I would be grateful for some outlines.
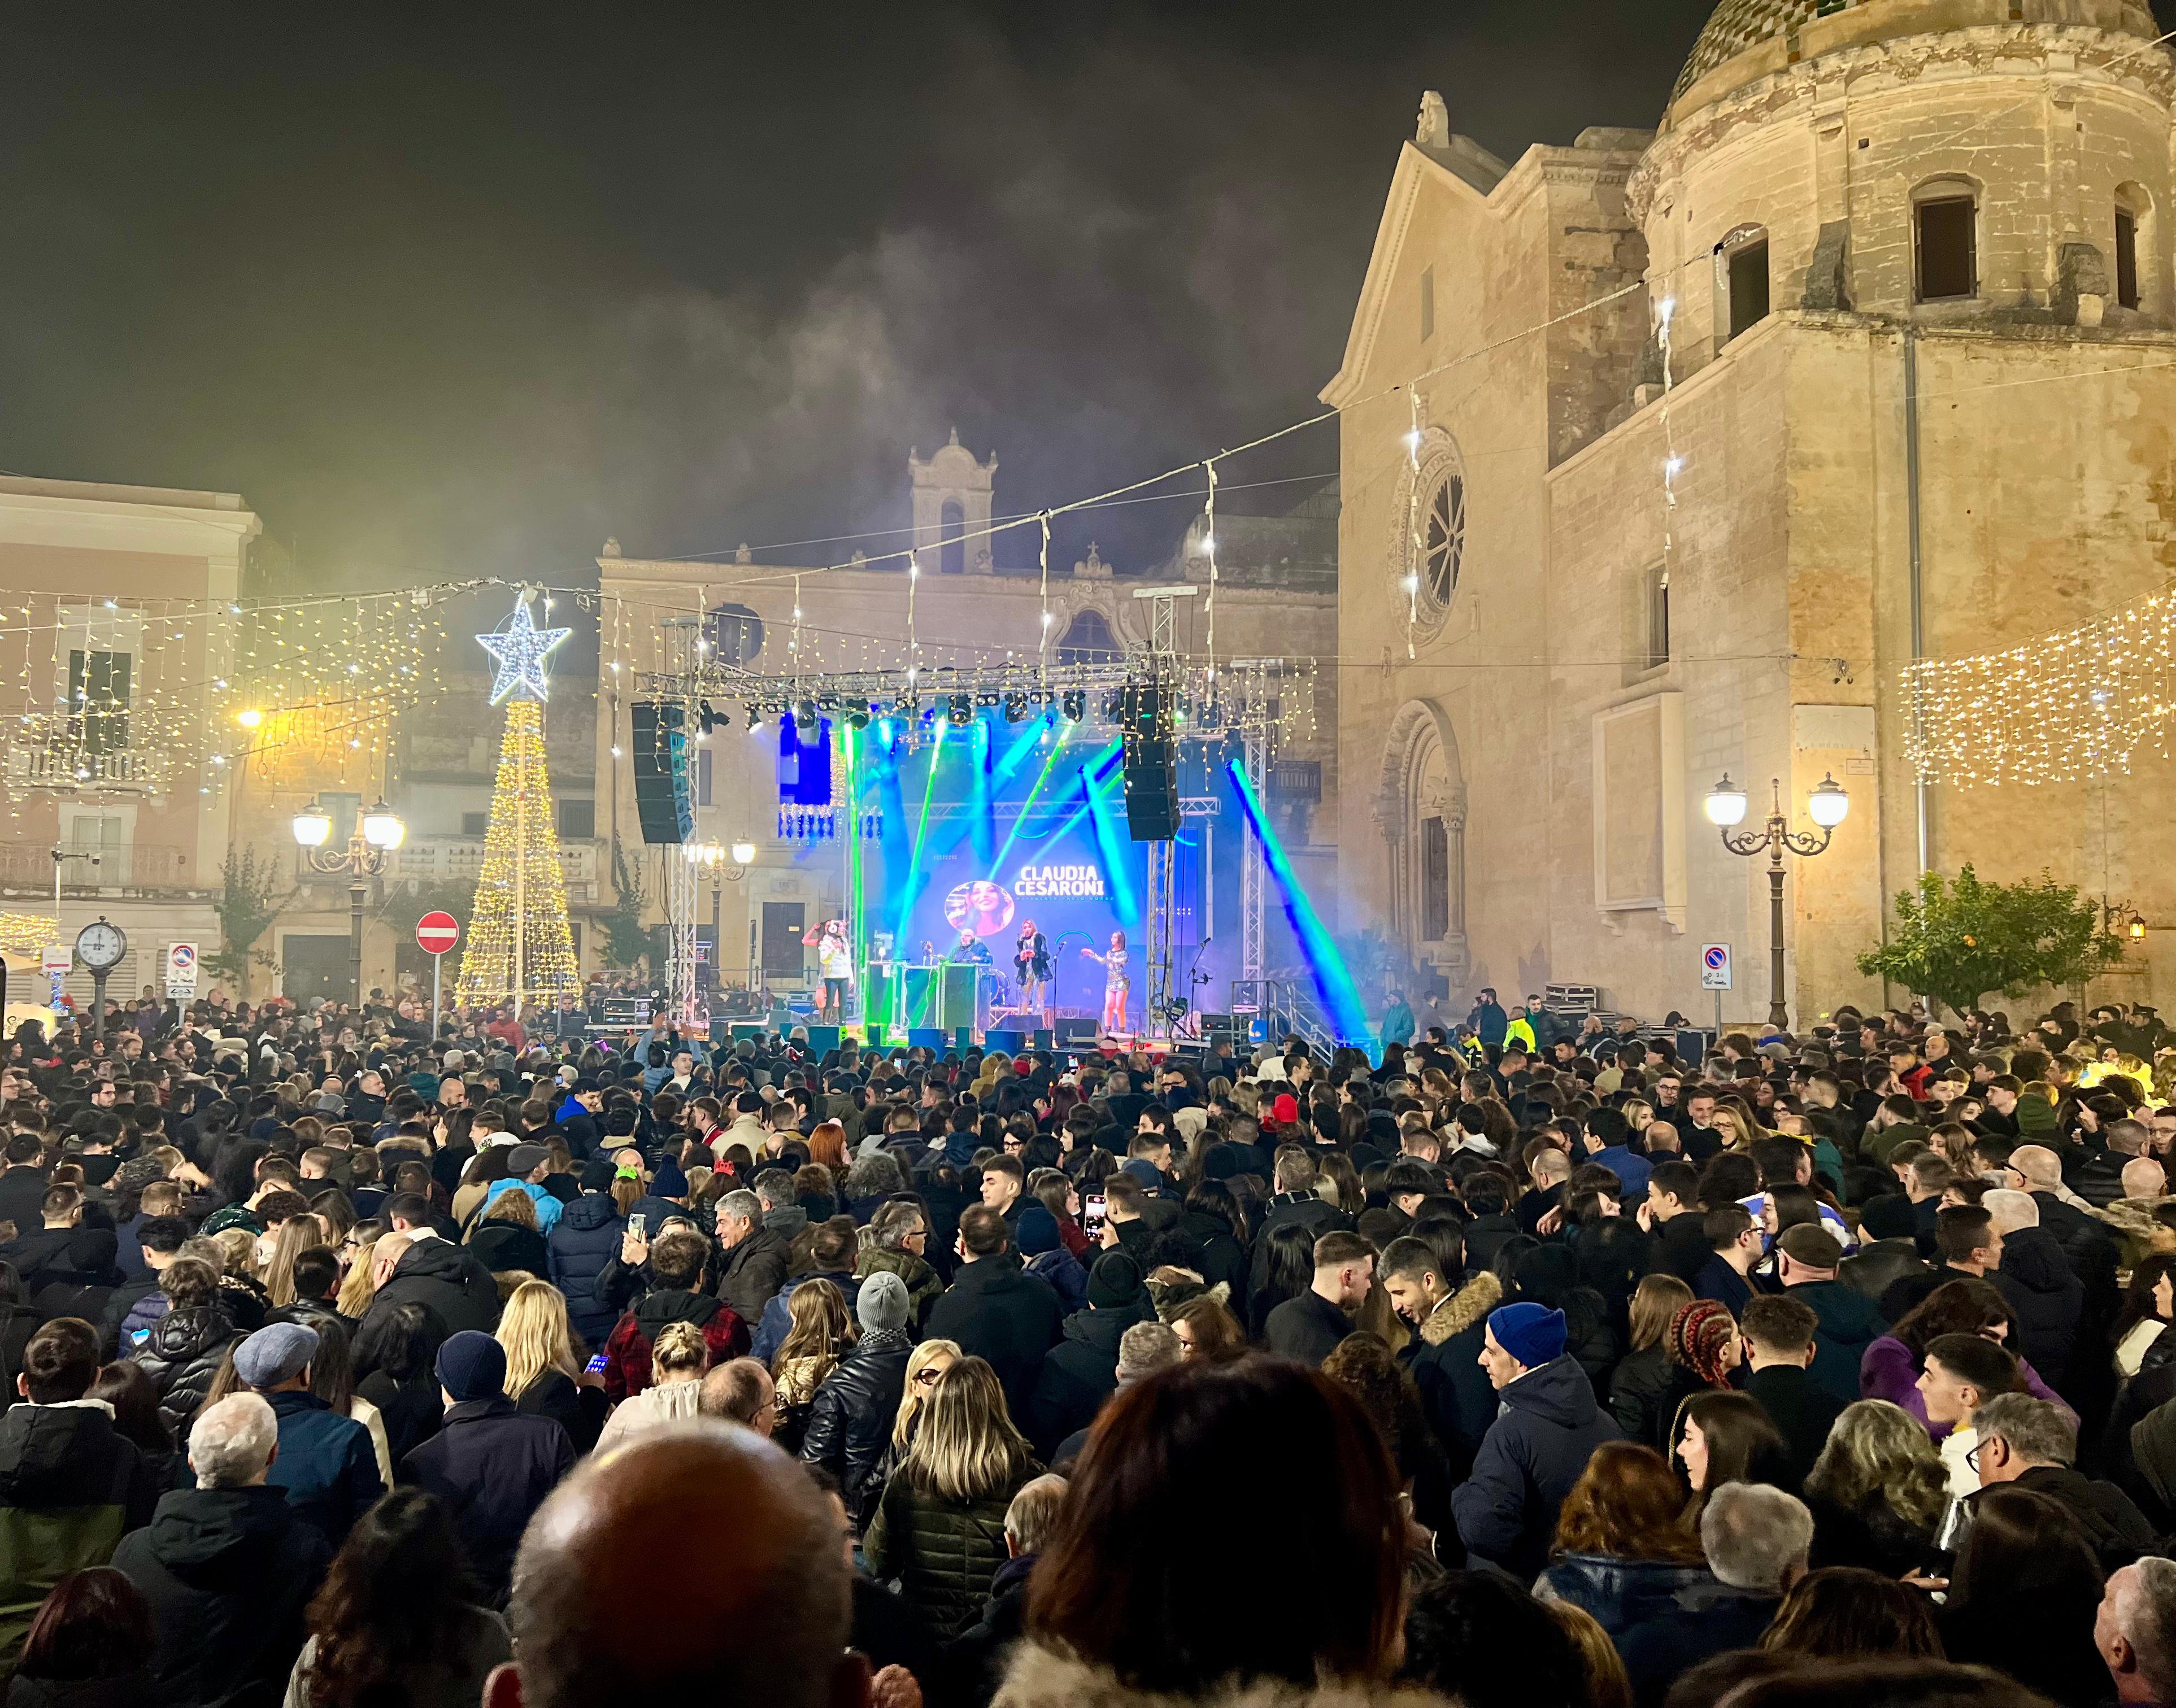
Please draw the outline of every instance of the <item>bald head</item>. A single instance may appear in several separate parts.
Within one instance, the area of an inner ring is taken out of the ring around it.
[[[2166,1189],[2166,1172],[2161,1162],[2149,1157],[2136,1157],[2124,1164],[2121,1172],[2121,1186],[2125,1199],[2155,1199],[2164,1195]]]
[[[835,1516],[799,1465],[751,1431],[708,1419],[645,1435],[627,1448],[588,1461],[544,1503],[528,1528],[517,1560],[509,1614],[520,1662],[495,1671],[485,1693],[485,1708],[602,1708],[634,1700],[776,1704],[776,1708],[862,1708],[868,1699],[867,1663],[844,1656],[850,1624],[850,1569],[838,1546]],[[668,1636],[628,1611],[622,1598],[629,1584],[700,1581],[704,1592],[681,1610]],[[744,1640],[753,1629],[766,1633],[760,1644]]]
[[[2052,1149],[2038,1145],[2027,1145],[2018,1148],[2010,1154],[2010,1166],[2024,1177],[2032,1191],[2053,1191],[2060,1184],[2061,1174],[2059,1160]]]

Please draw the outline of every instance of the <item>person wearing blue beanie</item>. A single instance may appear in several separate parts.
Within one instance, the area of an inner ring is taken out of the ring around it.
[[[1527,1299],[1500,1306],[1488,1315],[1478,1360],[1499,1393],[1501,1408],[1481,1442],[1470,1477],[1452,1495],[1454,1521],[1468,1553],[1530,1584],[1546,1565],[1559,1509],[1598,1445],[1623,1435],[1614,1420],[1597,1406],[1589,1378],[1575,1359],[1566,1355],[1565,1314]]]

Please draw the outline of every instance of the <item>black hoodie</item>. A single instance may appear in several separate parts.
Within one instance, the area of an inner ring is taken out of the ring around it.
[[[489,1334],[497,1325],[500,1308],[497,1286],[491,1271],[468,1250],[440,1238],[427,1237],[416,1241],[401,1256],[391,1277],[377,1291],[364,1321],[402,1303],[420,1302],[435,1310],[448,1335],[471,1329]]]
[[[150,1602],[158,1635],[152,1667],[161,1704],[191,1705],[277,1700],[307,1635],[302,1613],[330,1564],[330,1547],[316,1526],[296,1517],[279,1488],[258,1487],[170,1492],[160,1499],[150,1526],[124,1537],[112,1560]]]

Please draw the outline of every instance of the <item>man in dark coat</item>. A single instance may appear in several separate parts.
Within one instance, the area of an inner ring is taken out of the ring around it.
[[[243,1384],[264,1396],[278,1419],[279,1450],[268,1477],[298,1515],[315,1525],[336,1551],[357,1517],[385,1492],[367,1429],[351,1417],[339,1415],[310,1390],[310,1367],[320,1341],[315,1331],[296,1323],[269,1324],[242,1341],[234,1350],[234,1372]]]
[[[1843,1255],[1841,1243],[1824,1227],[1802,1223],[1786,1230],[1777,1241],[1777,1274],[1787,1297],[1810,1307],[1816,1317],[1815,1352],[1809,1372],[1814,1381],[1843,1406],[1859,1398],[1859,1370],[1866,1348],[1886,1331],[1886,1320],[1873,1299],[1837,1278]]]
[[[2076,1423],[2060,1406],[2030,1394],[1999,1395],[1982,1403],[1971,1421],[1977,1436],[1976,1458],[1983,1488],[2008,1482],[2048,1496],[2064,1507],[2098,1558],[2103,1573],[2111,1573],[2161,1548],[2152,1526],[2121,1488],[2113,1482],[2087,1477],[2075,1469],[2077,1435]]]
[[[1809,1368],[1816,1356],[1819,1319],[1813,1308],[1792,1294],[1756,1296],[1747,1306],[1740,1321],[1749,1368],[1744,1387],[1774,1422],[1787,1443],[1787,1489],[1799,1490],[1825,1444],[1832,1425],[1845,1405],[1823,1386]]]
[[[594,1285],[607,1264],[618,1255],[626,1225],[609,1190],[614,1169],[607,1159],[593,1160],[584,1171],[584,1192],[564,1209],[547,1237],[548,1279],[565,1294],[571,1326],[591,1350],[601,1348],[619,1315],[611,1303],[597,1297]]]
[[[1448,1458],[1454,1476],[1461,1477],[1470,1469],[1485,1433],[1501,1409],[1498,1396],[1479,1361],[1488,1315],[1502,1303],[1503,1285],[1492,1273],[1481,1270],[1453,1292],[1439,1271],[1439,1260],[1424,1241],[1409,1237],[1393,1240],[1384,1249],[1379,1267],[1386,1293],[1402,1318],[1417,1325],[1417,1333],[1401,1353],[1419,1390],[1424,1414]]]
[[[2000,1290],[2018,1319],[2013,1349],[2048,1382],[2067,1394],[2070,1373],[2077,1352],[2086,1291],[2059,1240],[2040,1225],[2040,1209],[2033,1197],[2023,1192],[2002,1190],[1988,1193],[1983,1201],[2002,1241],[2001,1266],[1988,1276]],[[2098,1355],[2105,1358],[2104,1342],[2096,1341]]]
[[[1314,1245],[1314,1276],[1308,1288],[1276,1306],[1267,1315],[1264,1336],[1269,1351],[1318,1368],[1353,1328],[1352,1314],[1365,1299],[1374,1279],[1374,1247],[1357,1234],[1336,1229],[1318,1237]]]
[[[411,1450],[398,1470],[402,1481],[421,1487],[445,1502],[471,1563],[495,1604],[503,1603],[509,1586],[515,1553],[530,1516],[575,1464],[575,1450],[564,1427],[556,1419],[519,1412],[503,1391],[507,1363],[503,1348],[489,1335],[471,1330],[451,1335],[438,1352],[434,1369],[449,1405],[440,1433]]]
[[[1313,1238],[1350,1224],[1339,1209],[1319,1198],[1314,1189],[1319,1171],[1314,1160],[1303,1147],[1290,1145],[1279,1147],[1274,1162],[1276,1192],[1255,1234],[1249,1280],[1249,1293],[1258,1294],[1268,1285],[1271,1233],[1278,1227],[1292,1221],[1304,1226]]]
[[[863,1335],[816,1390],[802,1446],[803,1462],[824,1466],[839,1478],[841,1499],[857,1526],[866,1523],[881,1492],[883,1467],[904,1390],[906,1364],[913,1344],[906,1332],[912,1303],[904,1281],[895,1273],[879,1270],[861,1281],[855,1308]]]
[[[1023,1428],[1044,1462],[1053,1462],[1058,1444],[1092,1422],[1105,1399],[1117,1389],[1119,1342],[1128,1327],[1156,1318],[1137,1262],[1123,1250],[1102,1252],[1090,1271],[1087,1286],[1088,1308],[1065,1319],[1062,1340],[1046,1354]]]
[[[1524,1302],[1499,1308],[1487,1318],[1480,1361],[1499,1394],[1503,1408],[1482,1439],[1472,1474],[1451,1495],[1456,1529],[1469,1553],[1497,1565],[1529,1584],[1545,1565],[1559,1509],[1598,1444],[1623,1436],[1616,1422],[1597,1406],[1591,1383],[1578,1362],[1564,1354],[1568,1330],[1564,1312]]]
[[[717,1291],[745,1321],[759,1324],[768,1306],[784,1284],[791,1262],[791,1241],[769,1226],[759,1197],[752,1191],[729,1192],[720,1202],[716,1226],[720,1250]]]
[[[112,1561],[145,1596],[158,1634],[150,1666],[157,1700],[177,1705],[277,1700],[307,1635],[303,1615],[330,1562],[331,1547],[318,1528],[298,1516],[266,1477],[278,1446],[278,1420],[263,1396],[237,1392],[204,1408],[190,1429],[188,1454],[197,1486],[163,1494],[150,1525],[123,1537]]]
[[[387,1212],[394,1231],[407,1233],[410,1242],[389,1277],[377,1290],[365,1319],[411,1300],[430,1306],[450,1333],[474,1330],[488,1334],[497,1325],[500,1307],[498,1287],[490,1270],[465,1248],[439,1237],[431,1224],[428,1201],[417,1194],[399,1194],[388,1203]]]
[[[954,1339],[967,1354],[989,1361],[1005,1390],[1009,1406],[1015,1418],[1026,1417],[1046,1354],[1062,1335],[1064,1318],[1055,1293],[1047,1282],[1023,1272],[1010,1251],[1002,1216],[985,1205],[974,1205],[961,1212],[959,1237],[960,1267],[953,1284],[931,1311],[926,1337]]]
[[[750,1355],[769,1365],[791,1329],[790,1298],[796,1288],[814,1279],[830,1279],[847,1300],[857,1297],[858,1284],[854,1274],[858,1254],[857,1231],[850,1216],[837,1216],[814,1228],[808,1249],[814,1272],[787,1281],[768,1302],[755,1325]]]

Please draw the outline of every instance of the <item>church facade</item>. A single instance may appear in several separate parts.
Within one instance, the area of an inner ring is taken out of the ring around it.
[[[1773,780],[1801,831],[1809,791],[1832,775],[1852,803],[1825,853],[1788,860],[1786,984],[1794,1021],[1896,996],[1855,971],[1854,956],[1881,939],[1889,900],[1925,869],[2012,879],[2048,872],[2143,914],[2149,936],[2097,994],[2150,1002],[2176,917],[2176,868],[2165,856],[2176,764],[2151,759],[2126,777],[2022,789],[1922,783],[1908,752],[1907,666],[2018,646],[2147,596],[2176,574],[2176,302],[2169,243],[2172,66],[2146,7],[2124,0],[1723,0],[1695,47],[1656,133],[1598,129],[1505,164],[1460,135],[1433,94],[1399,159],[1341,367],[1322,395],[1343,409],[1340,620],[1344,672],[1341,874],[1348,927],[1374,919],[1458,999],[1486,985],[1513,998],[1552,981],[1597,986],[1617,1010],[1712,1017],[1700,975],[1704,943],[1735,949],[1728,1019],[1765,1014],[1771,960],[1766,862],[1727,851],[1703,804],[1726,771],[1765,819]]]

